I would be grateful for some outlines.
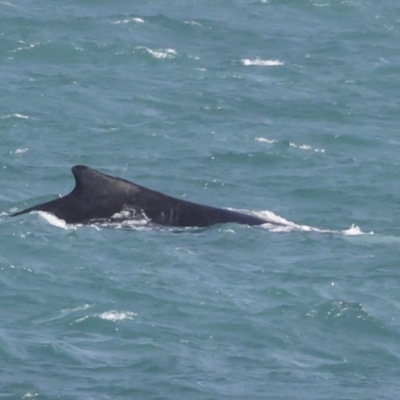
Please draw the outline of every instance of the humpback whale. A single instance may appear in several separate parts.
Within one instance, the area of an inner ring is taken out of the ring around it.
[[[175,198],[139,185],[124,179],[107,175],[83,165],[78,165],[71,168],[75,179],[75,187],[72,192],[62,197],[26,209],[13,215],[19,215],[33,211],[44,211],[52,214],[68,223],[90,223],[141,218],[145,218],[156,224],[177,227],[206,227],[221,223],[235,223],[251,225],[260,225],[270,221],[253,216],[234,211],[195,203]]]

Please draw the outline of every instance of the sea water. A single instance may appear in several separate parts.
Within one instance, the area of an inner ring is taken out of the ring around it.
[[[400,6],[398,1],[318,0],[124,1],[74,1],[59,2],[10,0],[0,2],[0,240],[0,397],[7,399],[379,399],[394,399],[400,395],[400,211],[400,103]],[[204,229],[174,229],[135,223],[127,225],[70,225],[44,212],[9,218],[11,213],[70,192],[74,185],[71,166],[83,164],[179,198],[264,216],[285,226],[265,225],[259,228],[227,223]]]

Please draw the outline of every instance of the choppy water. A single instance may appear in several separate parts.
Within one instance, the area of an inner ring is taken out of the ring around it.
[[[394,399],[400,392],[400,275],[399,184],[400,6],[397,1],[279,0],[247,1],[106,1],[30,2],[0,1],[0,154],[0,397],[14,399],[362,399]],[[128,230],[107,226],[69,226],[47,214],[31,214],[9,219],[10,213],[69,192],[74,187],[70,167],[81,163],[174,196],[216,206],[240,209],[288,222],[284,229],[254,228],[232,224],[205,229],[175,230],[140,225]]]

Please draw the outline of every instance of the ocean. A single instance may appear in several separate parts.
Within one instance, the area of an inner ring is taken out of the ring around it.
[[[320,0],[202,0],[75,1],[62,2],[9,0],[0,2],[0,238],[0,399],[230,399],[344,399],[359,400],[396,399],[400,394],[400,186],[400,5],[398,1]],[[184,229],[153,226],[147,223],[70,225],[48,213],[32,213],[10,218],[12,213],[70,192],[75,187],[71,169],[75,165],[86,165],[178,198],[266,217],[284,226],[268,224],[257,227],[234,224]]]

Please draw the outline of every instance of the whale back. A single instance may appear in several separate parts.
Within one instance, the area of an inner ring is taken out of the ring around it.
[[[13,215],[18,215],[32,211],[45,211],[53,214],[69,223],[85,223],[111,219],[115,216],[123,214],[123,218],[135,218],[144,216],[154,223],[164,225],[186,227],[205,227],[220,223],[233,222],[252,225],[258,225],[268,222],[257,217],[233,211],[199,204],[175,198],[120,178],[110,176],[83,165],[78,165],[71,168],[75,179],[75,186],[71,193],[63,197],[31,207]]]

